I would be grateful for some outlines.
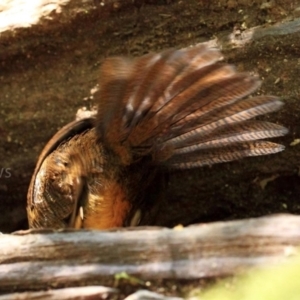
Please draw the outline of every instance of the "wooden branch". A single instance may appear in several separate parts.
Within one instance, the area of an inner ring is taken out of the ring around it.
[[[300,244],[300,216],[279,215],[239,221],[222,222],[190,226],[182,229],[141,228],[110,231],[34,231],[20,232],[16,234],[0,236],[0,291],[15,290],[45,289],[50,286],[57,287],[82,283],[88,284],[96,282],[100,284],[102,280],[112,278],[117,273],[123,272],[144,279],[191,279],[213,277],[221,277],[238,273],[250,267],[278,263],[294,252]]]

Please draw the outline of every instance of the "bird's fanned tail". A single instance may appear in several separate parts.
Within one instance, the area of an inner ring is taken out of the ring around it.
[[[261,96],[246,98],[259,87],[260,83],[257,77],[253,77],[246,73],[239,73],[230,65],[220,63],[222,56],[219,51],[202,45],[196,47],[180,50],[169,50],[156,54],[148,54],[138,59],[111,58],[107,59],[102,66],[100,88],[97,96],[99,101],[97,127],[97,131],[105,145],[109,148],[119,157],[123,164],[127,165],[146,156],[152,156],[154,163],[167,165],[174,168],[189,168],[235,160],[247,156],[264,155],[281,151],[284,147],[275,143],[257,140],[281,136],[287,134],[287,129],[279,125],[266,122],[250,120],[255,117],[278,110],[283,104],[278,98],[271,96]]]

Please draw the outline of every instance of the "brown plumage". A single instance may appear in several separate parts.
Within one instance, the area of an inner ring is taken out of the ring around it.
[[[219,51],[202,45],[196,47],[180,50],[169,50],[156,54],[150,54],[134,59],[117,57],[105,59],[100,71],[100,88],[95,97],[98,103],[98,111],[94,128],[92,120],[84,120],[73,123],[59,132],[46,147],[41,156],[35,171],[28,193],[28,216],[30,227],[64,227],[105,228],[137,224],[137,213],[139,209],[155,200],[147,197],[149,190],[153,191],[153,184],[159,184],[160,168],[185,169],[235,160],[248,156],[255,156],[275,153],[283,150],[284,146],[261,140],[287,134],[287,129],[277,124],[252,120],[256,116],[276,111],[282,106],[282,102],[275,96],[261,96],[245,98],[259,87],[259,79],[246,73],[236,72],[233,66],[219,63],[222,57]]]

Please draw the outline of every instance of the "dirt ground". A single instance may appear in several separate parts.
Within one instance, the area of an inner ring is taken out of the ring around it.
[[[4,36],[0,41],[0,135],[1,139],[0,158],[1,163],[0,194],[0,231],[9,232],[27,228],[26,211],[26,193],[37,158],[44,145],[57,130],[75,117],[76,111],[82,107],[90,108],[95,104],[88,97],[97,80],[97,72],[103,58],[112,55],[138,55],[171,47],[181,48],[218,37],[225,37],[233,31],[241,32],[251,27],[295,19],[300,16],[300,1],[173,1],[133,1],[127,6],[118,4],[109,12],[102,14],[99,7],[86,11],[82,10],[68,22],[60,22],[58,17],[41,26],[17,30],[13,35]],[[161,206],[158,215],[153,218],[155,224],[171,226],[181,223],[205,222],[253,217],[277,213],[300,213],[299,145],[290,146],[291,142],[300,137],[299,72],[300,60],[299,55],[300,41],[298,33],[275,39],[271,36],[256,41],[248,47],[237,50],[224,49],[225,58],[240,69],[257,73],[264,80],[260,93],[276,94],[287,103],[281,111],[262,118],[283,124],[290,129],[289,135],[278,140],[288,148],[282,153],[267,157],[245,159],[237,162],[170,174],[170,181],[167,191],[167,199]]]

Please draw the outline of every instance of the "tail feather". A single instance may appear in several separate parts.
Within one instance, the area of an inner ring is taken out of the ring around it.
[[[139,75],[140,84],[135,83],[133,75],[133,86],[137,89],[133,92],[134,89],[129,85],[127,89],[128,97],[123,100],[126,105],[126,111],[130,112],[134,107],[133,116],[125,112],[123,121],[125,126],[131,129],[138,124],[141,119],[146,117],[148,112],[157,112],[165,103],[165,102],[170,100],[175,93],[174,88],[181,78],[195,71],[213,63],[221,59],[221,54],[217,51],[206,52],[206,47],[203,46],[198,49],[196,47],[189,50],[182,50],[178,51],[170,50],[165,51],[159,54],[155,54],[149,57],[151,61],[145,66],[141,67],[140,64],[137,64],[137,72],[143,73]],[[185,88],[179,84],[181,90]],[[160,97],[162,93],[164,93],[164,97]],[[191,62],[187,65],[187,61]]]
[[[261,155],[277,152],[283,149],[281,145],[265,142],[255,142],[256,140],[284,135],[288,131],[283,127],[270,123],[254,121],[247,121],[257,116],[275,111],[282,106],[282,102],[273,96],[263,96],[244,99],[259,87],[260,83],[257,77],[250,76],[245,73],[237,73],[233,66],[218,63],[222,56],[218,50],[201,45],[196,47],[182,50],[169,50],[156,54],[149,54],[137,59],[111,58],[107,59],[102,66],[101,73],[101,82],[98,97],[99,104],[97,129],[102,140],[121,160],[125,164],[129,164],[149,154],[157,164],[163,162],[173,167],[186,168],[233,160],[246,156]]]
[[[182,79],[175,84],[171,84],[165,91],[161,91],[162,96],[160,96],[158,102],[164,102],[164,105],[154,105],[148,113],[148,117],[144,118],[131,134],[130,139],[131,143],[145,141],[164,129],[164,127],[168,127],[180,119],[188,115],[200,105],[205,105],[205,99],[203,95],[207,94],[214,85],[220,81],[220,75],[226,78],[232,75],[233,71],[231,67],[227,66],[222,67],[214,64],[195,71],[188,74]],[[202,98],[201,103],[196,100]]]
[[[124,91],[129,83],[129,74],[133,71],[134,64],[133,60],[119,57],[113,57],[105,60],[102,65],[100,72],[101,83],[98,92],[94,95],[98,102],[97,125],[98,134],[104,139],[109,139],[109,136],[114,136],[118,140],[120,139],[121,119],[122,115],[120,109],[122,106],[122,100],[124,97]]]
[[[191,130],[192,128],[199,127],[199,124],[204,124],[208,123],[210,119],[217,115],[216,118],[219,119],[219,112],[223,110],[229,105],[244,97],[257,88],[259,84],[258,80],[245,74],[235,74],[227,78],[221,77],[210,86],[206,87],[200,84],[195,87],[198,88],[198,93],[193,99],[186,97],[183,95],[180,100],[182,102],[190,102],[185,99],[193,100],[192,104],[184,103],[185,107],[177,107],[177,111],[169,111],[167,110],[160,113],[168,119],[165,122],[161,121],[157,127],[151,131],[152,135],[147,138],[155,137],[161,133],[164,137],[164,141],[167,140]],[[142,126],[136,129],[138,130],[142,130]]]
[[[207,95],[203,102],[201,98],[202,106],[196,110],[192,113],[183,118],[177,122],[176,126],[180,126],[185,125],[185,127],[188,127],[191,121],[199,121],[200,117],[209,115],[212,111],[215,114],[219,109],[227,106],[248,95],[253,92],[259,87],[260,83],[255,77],[249,77],[249,75],[241,73],[243,74],[234,74],[229,78],[219,78],[219,82],[210,88],[213,92],[206,91]]]
[[[247,120],[248,120],[260,115],[272,112],[279,109],[284,104],[275,97],[269,96],[263,96],[242,100],[226,107],[213,110],[202,117],[199,116],[196,124],[190,125],[189,127],[185,126],[185,131],[181,134],[181,130],[177,130],[177,136],[167,141],[165,145],[172,145],[173,148],[181,147],[181,145],[187,143],[196,138],[198,139],[209,134],[215,130],[224,127]]]
[[[207,165],[210,165],[238,160],[245,157],[266,155],[271,154],[277,153],[282,151],[286,148],[284,146],[275,143],[264,141],[254,141],[250,142],[238,144],[234,144],[229,146],[216,149],[211,149],[208,151],[203,151],[198,153],[178,155],[173,156],[167,163],[169,167],[176,169],[185,169],[199,167]]]
[[[247,141],[252,141],[281,136],[287,133],[287,129],[285,127],[273,123],[256,121],[246,121],[241,123],[230,125],[224,128],[219,128],[210,134],[208,134],[204,137],[199,140],[195,140],[189,143],[182,143],[181,147],[175,147],[173,154],[175,155],[194,152],[198,150],[205,149],[211,149],[216,148],[225,147],[231,144],[244,142]]]

